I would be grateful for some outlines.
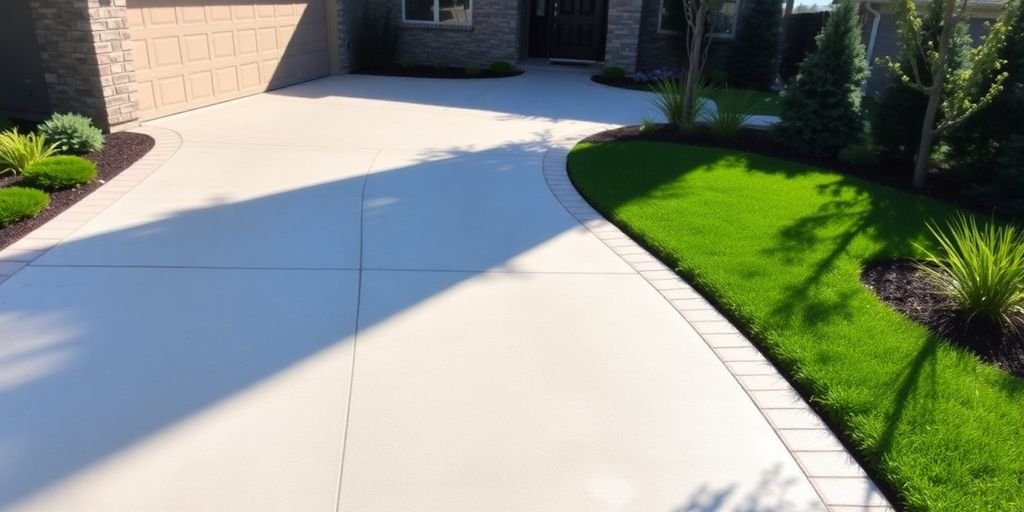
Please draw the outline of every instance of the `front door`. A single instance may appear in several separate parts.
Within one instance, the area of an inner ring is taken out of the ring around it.
[[[596,61],[602,60],[604,55],[605,31],[605,7],[607,0],[549,0],[550,5],[548,9],[551,29],[549,36],[549,56],[553,59]]]

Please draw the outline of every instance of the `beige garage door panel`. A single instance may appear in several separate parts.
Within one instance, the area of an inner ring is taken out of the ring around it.
[[[328,75],[328,58],[324,0],[285,3],[272,1],[223,5],[206,5],[217,0],[129,0],[128,9],[139,90],[140,114],[145,120]]]

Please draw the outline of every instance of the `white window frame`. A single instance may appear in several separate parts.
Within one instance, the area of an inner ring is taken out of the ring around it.
[[[433,0],[433,20],[412,20],[407,18],[406,11],[406,4],[407,0],[401,0],[402,12],[402,21],[406,24],[413,24],[434,26],[443,27],[467,27],[473,25],[473,0],[466,0],[469,4],[468,13],[469,13],[467,21],[463,22],[440,22],[440,0]]]
[[[735,37],[742,0],[734,0],[736,7],[736,13],[733,17],[732,32],[728,33],[716,32],[709,33],[709,37],[713,39],[722,39],[727,40]],[[662,29],[662,19],[665,11],[664,4],[665,0],[659,0],[659,9],[658,16],[657,33],[664,34],[680,34],[678,30]]]

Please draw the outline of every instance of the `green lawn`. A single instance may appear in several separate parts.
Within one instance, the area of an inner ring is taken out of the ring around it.
[[[910,510],[956,511],[1024,511],[1024,382],[984,364],[888,308],[858,281],[864,263],[880,258],[920,256],[913,243],[927,243],[926,219],[945,220],[955,211],[952,207],[860,180],[790,162],[724,150],[636,141],[578,145],[569,156],[571,179],[594,206],[641,241],[712,298],[767,350],[780,367],[858,450],[873,474],[897,493]]]
[[[707,94],[720,108],[729,105],[737,104],[748,93],[755,102],[753,107],[748,113],[752,115],[762,115],[781,116],[781,97],[779,93],[737,89],[715,89]]]

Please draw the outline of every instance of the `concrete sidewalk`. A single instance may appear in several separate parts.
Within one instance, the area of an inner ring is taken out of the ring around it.
[[[666,511],[797,511],[826,509],[819,495],[762,413],[691,325],[638,272],[569,214],[548,188],[541,167],[546,150],[558,141],[655,116],[644,94],[594,85],[583,73],[532,69],[520,77],[496,80],[430,80],[349,76],[333,77],[150,122],[151,131],[181,136],[181,148],[156,170],[0,287],[0,509],[88,511]]]

